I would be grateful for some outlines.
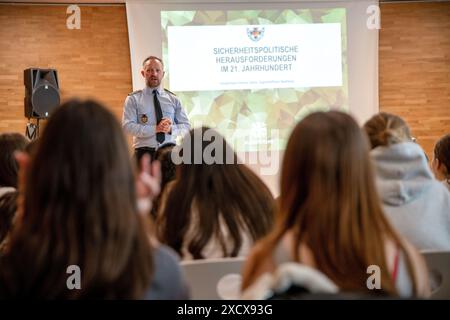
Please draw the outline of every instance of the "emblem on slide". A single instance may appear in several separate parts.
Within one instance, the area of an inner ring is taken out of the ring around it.
[[[257,42],[258,41],[263,37],[264,33],[264,28],[252,27],[254,28],[247,28],[247,34],[249,38],[253,41]]]

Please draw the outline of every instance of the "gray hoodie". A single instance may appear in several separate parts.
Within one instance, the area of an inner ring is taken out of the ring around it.
[[[393,225],[399,232],[420,250],[430,249],[439,250],[450,250],[450,193],[443,184],[436,180],[428,165],[424,152],[419,145],[411,142],[405,142],[386,147],[380,146],[371,151],[376,177],[377,187],[386,214]]]

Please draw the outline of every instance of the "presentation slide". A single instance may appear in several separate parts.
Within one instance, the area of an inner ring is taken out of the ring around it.
[[[301,118],[314,111],[336,109],[348,111],[347,37],[346,30],[346,8],[321,8],[317,9],[281,10],[233,10],[161,11],[162,39],[162,52],[166,71],[165,86],[177,94],[187,111],[193,126],[205,125],[218,129],[235,148],[239,152],[266,150],[278,151],[284,149],[292,129]]]
[[[339,23],[328,23],[324,24],[297,24],[254,26],[190,26],[180,27],[172,26],[168,27],[168,60],[170,71],[170,88],[176,91],[191,91],[260,89],[342,86],[341,32]],[[197,43],[197,39],[203,40]]]

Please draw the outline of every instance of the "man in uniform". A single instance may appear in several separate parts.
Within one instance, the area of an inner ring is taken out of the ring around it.
[[[146,87],[142,90],[140,90],[130,93],[125,100],[122,121],[122,126],[125,131],[133,136],[133,146],[135,150],[135,156],[138,162],[144,153],[149,153],[153,159],[154,153],[161,145],[174,144],[176,136],[186,134],[190,129],[190,125],[186,114],[182,107],[178,98],[172,92],[162,88],[161,81],[165,74],[163,62],[160,58],[153,56],[149,56],[143,62],[143,68],[140,72],[145,79]]]

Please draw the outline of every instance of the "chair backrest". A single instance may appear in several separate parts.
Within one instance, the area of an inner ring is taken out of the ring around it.
[[[241,271],[245,258],[243,257],[235,258],[210,259],[187,261],[182,261],[181,265],[191,291],[191,298],[194,300],[220,300],[237,299],[239,298],[241,282]]]
[[[432,290],[431,297],[433,299],[450,299],[450,251],[427,251],[429,250],[421,252],[426,260],[427,266],[430,273],[430,282]]]

